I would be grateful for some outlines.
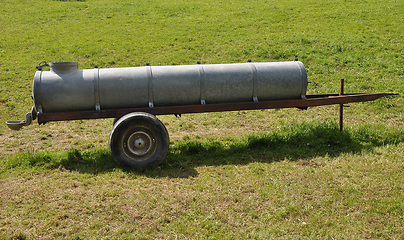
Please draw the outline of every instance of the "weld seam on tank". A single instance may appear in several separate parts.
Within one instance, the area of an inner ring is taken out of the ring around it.
[[[148,82],[148,96],[149,106],[150,108],[154,107],[153,98],[154,100],[153,91],[153,78],[152,69],[149,63],[146,63],[147,76]]]
[[[97,65],[94,70],[94,86],[95,108],[97,111],[100,110],[101,110],[100,102],[100,98],[99,81],[99,69]]]
[[[205,97],[205,74],[204,69],[200,62],[198,60],[197,64],[199,69],[200,83],[200,102],[202,105],[206,104]]]

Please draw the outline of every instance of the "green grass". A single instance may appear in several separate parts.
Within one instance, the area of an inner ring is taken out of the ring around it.
[[[291,1],[240,0],[224,1],[202,1],[162,0],[150,2],[135,1],[60,1],[4,0],[0,9],[0,121],[23,119],[32,106],[31,87],[36,65],[42,61],[79,61],[79,68],[143,66],[147,62],[156,65],[195,64],[198,60],[205,64],[256,61],[289,61],[297,57],[306,65],[309,81],[308,93],[338,93],[339,79],[345,78],[347,92],[396,92],[401,94],[372,102],[351,104],[345,111],[345,129],[341,134],[338,130],[338,106],[317,107],[302,111],[294,109],[231,112],[159,117],[167,127],[171,138],[170,153],[159,168],[140,170],[122,169],[112,161],[107,145],[112,123],[111,119],[52,123],[39,126],[34,124],[17,132],[9,131],[5,124],[0,125],[0,239],[250,239],[400,239],[404,234],[403,175],[404,141],[404,52],[403,48],[404,24],[404,1],[353,0],[321,1],[313,0]]]
[[[340,133],[336,124],[328,122],[315,124],[300,124],[260,134],[248,135],[241,138],[222,137],[212,141],[194,137],[176,141],[172,146],[165,162],[158,168],[141,170],[121,169],[113,161],[107,149],[73,150],[62,153],[43,152],[18,154],[3,161],[0,170],[2,177],[2,217],[0,235],[5,235],[30,239],[39,236],[47,236],[53,238],[71,238],[106,237],[116,239],[183,238],[212,239],[279,238],[400,238],[404,232],[404,210],[402,190],[404,186],[401,180],[403,175],[404,129],[388,128],[382,125],[363,125],[351,127]]]
[[[386,128],[382,125],[367,125],[351,127],[343,132],[339,131],[337,124],[327,122],[325,123],[305,123],[258,134],[246,135],[240,138],[230,137],[221,137],[214,139],[202,139],[198,136],[192,137],[187,136],[182,140],[178,140],[171,145],[170,152],[162,166],[156,169],[166,171],[167,176],[171,172],[170,177],[177,177],[183,173],[175,171],[182,168],[189,169],[202,166],[231,165],[243,165],[253,162],[269,163],[287,160],[291,161],[308,160],[318,157],[337,157],[341,155],[373,152],[375,148],[387,146],[396,146],[404,142],[404,128]],[[62,169],[95,174],[113,170],[119,166],[113,162],[107,148],[80,150],[74,149],[64,152],[25,152],[5,159],[0,170],[5,173],[10,171],[15,174],[17,170],[33,169],[33,171]],[[126,170],[130,171],[149,172],[146,170]]]

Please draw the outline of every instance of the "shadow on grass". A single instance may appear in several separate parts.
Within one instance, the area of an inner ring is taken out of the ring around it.
[[[363,125],[340,132],[337,125],[332,123],[306,123],[285,127],[270,132],[244,136],[240,138],[221,138],[213,141],[198,139],[181,140],[174,143],[170,146],[170,151],[162,165],[156,168],[136,170],[121,168],[111,158],[108,148],[96,149],[85,151],[73,150],[63,153],[51,153],[47,152],[31,153],[25,153],[8,160],[2,168],[7,170],[21,166],[53,169],[57,168],[64,171],[76,171],[82,173],[97,174],[105,172],[122,171],[131,174],[152,177],[187,177],[199,175],[194,167],[203,166],[236,165],[243,165],[253,162],[264,162],[268,163],[281,161],[286,159],[292,161],[310,159],[314,157],[328,156],[334,157],[344,153],[358,153],[364,150],[371,151],[376,147],[388,144],[397,144],[404,141],[404,129],[388,128],[382,125]]]
[[[326,156],[335,157],[341,154],[352,154],[359,153],[363,151],[372,151],[376,147],[392,144],[396,144],[404,142],[404,129],[388,128],[382,125],[363,125],[350,128],[340,132],[338,125],[334,123],[327,122],[322,124],[310,123],[306,123],[289,126],[269,132],[249,135],[236,139],[219,139],[214,141],[200,140],[185,140],[179,141],[170,146],[170,152],[162,166],[163,169],[181,169],[184,173],[189,172],[188,176],[192,176],[194,167],[201,166],[236,165],[244,165],[253,162],[262,162],[269,163],[287,160],[291,161],[302,160],[309,160],[315,157],[321,157]]]

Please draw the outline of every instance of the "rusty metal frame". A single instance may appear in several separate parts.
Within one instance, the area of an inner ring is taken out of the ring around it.
[[[213,104],[176,106],[152,107],[122,109],[102,110],[98,110],[71,112],[47,113],[38,113],[37,117],[39,124],[42,124],[53,121],[62,121],[87,119],[110,118],[118,118],[132,112],[146,112],[155,115],[183,114],[190,113],[218,112],[225,111],[254,110],[263,109],[296,108],[305,109],[309,107],[328,105],[340,104],[342,110],[342,105],[347,103],[372,101],[388,95],[399,95],[395,93],[358,93],[345,95],[341,93],[339,94],[331,94],[307,95],[305,99],[271,101],[247,102],[237,103]],[[342,114],[340,118],[341,119],[340,124],[342,123]]]

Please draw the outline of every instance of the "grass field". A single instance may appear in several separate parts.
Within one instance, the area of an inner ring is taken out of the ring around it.
[[[315,0],[267,1],[263,0],[197,1],[192,0],[122,1],[89,0],[75,1],[3,0],[0,10],[0,122],[23,119],[32,106],[31,87],[36,65],[42,61],[79,61],[79,68],[143,66],[147,62],[156,65],[195,64],[197,60],[205,64],[246,62],[248,58],[257,62],[294,60],[295,56],[306,65],[309,81],[308,94],[339,92],[339,79],[345,78],[347,92],[395,92],[401,94],[372,102],[351,104],[345,111],[345,128],[342,133],[337,130],[338,106],[315,107],[304,111],[294,109],[244,111],[159,117],[169,130],[171,144],[169,154],[161,166],[152,169],[134,170],[121,168],[113,162],[108,149],[108,136],[113,124],[111,119],[50,123],[40,126],[34,124],[17,132],[9,130],[4,123],[0,125],[0,239],[276,239],[402,239],[404,235],[404,113],[404,1]]]

